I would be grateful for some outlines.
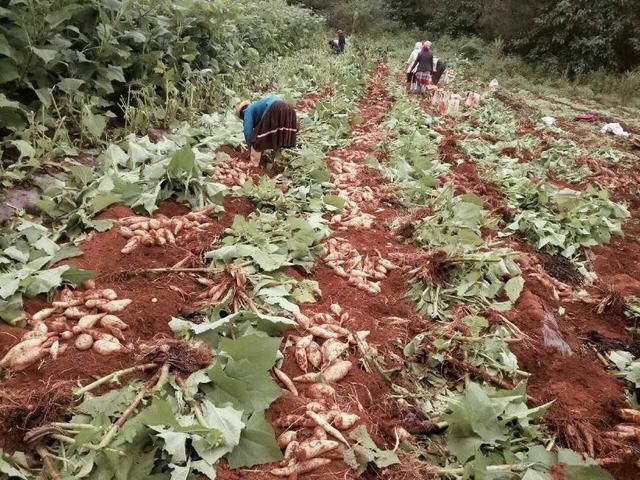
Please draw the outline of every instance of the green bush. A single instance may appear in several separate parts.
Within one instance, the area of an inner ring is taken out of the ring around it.
[[[201,70],[221,77],[238,75],[239,71],[255,67],[265,56],[283,54],[294,48],[300,48],[314,39],[321,26],[321,20],[307,10],[286,4],[284,0],[261,1],[235,0],[127,0],[0,0],[0,87],[7,99],[0,98],[0,109],[9,109],[18,112],[20,107],[35,110],[42,106],[51,107],[55,98],[75,97],[80,93],[92,98],[91,104],[104,107],[114,104],[131,89],[135,90],[151,86],[157,93],[165,94],[168,87],[179,85],[186,78]],[[5,117],[4,126],[16,126],[18,116]]]

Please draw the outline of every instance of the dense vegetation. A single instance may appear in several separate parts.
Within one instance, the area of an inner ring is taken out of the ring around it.
[[[283,2],[216,1],[194,0],[178,1],[160,0],[127,1],[111,0],[33,0],[18,2],[3,0],[0,5],[0,78],[2,92],[0,126],[13,127],[26,124],[29,111],[53,107],[61,115],[80,109],[90,134],[99,137],[107,118],[91,116],[91,110],[107,108],[118,113],[117,104],[143,93],[152,103],[173,94],[176,89],[187,90],[187,84],[205,84],[210,98],[224,99],[225,88],[238,82],[241,70],[254,70],[268,56],[277,56],[312,41],[321,23],[306,10],[288,6]]]
[[[378,26],[389,26],[388,17],[398,20],[404,28],[414,26],[436,37],[446,34],[453,36],[478,36],[489,41],[499,38],[504,40],[507,51],[519,54],[535,65],[573,76],[599,69],[622,72],[640,66],[640,6],[637,2],[622,0],[546,0],[534,2],[524,2],[516,0],[454,0],[445,2],[434,0],[380,0],[373,2],[325,0],[303,0],[302,2],[322,12],[335,24],[351,29],[352,21],[360,28],[374,28]],[[367,21],[357,21],[365,17]]]

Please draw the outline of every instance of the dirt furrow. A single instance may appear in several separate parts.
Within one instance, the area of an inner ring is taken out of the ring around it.
[[[507,318],[521,329],[529,338],[528,342],[514,344],[512,349],[518,358],[521,369],[531,373],[528,383],[530,395],[540,404],[554,400],[554,404],[543,420],[557,434],[560,444],[591,455],[596,458],[618,458],[606,466],[619,479],[635,479],[639,473],[637,444],[619,444],[606,438],[603,434],[623,421],[618,411],[626,405],[624,382],[614,377],[600,359],[612,349],[637,351],[637,341],[628,331],[629,321],[620,310],[598,313],[596,304],[612,291],[627,296],[640,294],[639,272],[635,271],[640,250],[637,224],[631,221],[624,227],[625,237],[615,237],[611,244],[591,249],[592,267],[598,277],[595,285],[585,287],[592,302],[587,303],[569,298],[568,292],[582,286],[560,284],[548,275],[545,266],[552,274],[560,259],[547,258],[516,238],[507,241],[508,246],[521,253],[519,262],[523,269],[526,280],[525,287],[514,309],[506,313]],[[482,198],[488,210],[501,213],[506,221],[511,213],[504,205],[500,191],[496,186],[480,178],[473,159],[456,148],[456,136],[450,131],[451,121],[440,133],[445,135],[439,148],[441,160],[453,166],[450,177],[458,193],[473,192]],[[568,289],[564,295],[556,293],[564,288]],[[631,213],[637,219],[638,210]],[[428,102],[421,102],[431,110]]]

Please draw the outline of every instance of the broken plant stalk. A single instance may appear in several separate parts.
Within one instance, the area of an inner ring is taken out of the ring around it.
[[[51,480],[62,480],[62,476],[56,470],[52,460],[48,451],[44,446],[38,446],[37,451],[42,459],[47,474]]]
[[[117,382],[119,377],[132,373],[158,367],[158,364],[154,363],[149,363],[128,368],[114,372],[98,379],[90,384],[75,390],[74,392],[76,396],[81,396],[108,382]]]
[[[108,446],[114,438],[117,433],[122,427],[133,413],[143,399],[154,391],[155,387],[163,381],[166,381],[166,371],[168,371],[168,364],[164,364],[162,368],[158,369],[152,377],[148,380],[135,398],[118,419],[111,427],[97,446],[98,450]]]
[[[176,374],[175,379],[176,383],[182,391],[185,400],[189,405],[200,425],[206,428],[210,428],[207,424],[201,409],[196,400],[189,394],[187,386],[183,378]]]

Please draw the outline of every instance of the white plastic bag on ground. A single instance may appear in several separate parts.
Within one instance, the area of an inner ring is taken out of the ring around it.
[[[500,86],[498,81],[496,80],[498,79],[493,79],[489,84],[490,87],[493,88],[498,88]]]
[[[618,123],[608,123],[603,126],[601,130],[601,133],[611,133],[616,136],[629,137],[629,133],[624,131],[623,127]]]
[[[556,118],[548,116],[541,118],[541,121],[546,125],[549,127],[550,127],[554,126],[556,122]]]

